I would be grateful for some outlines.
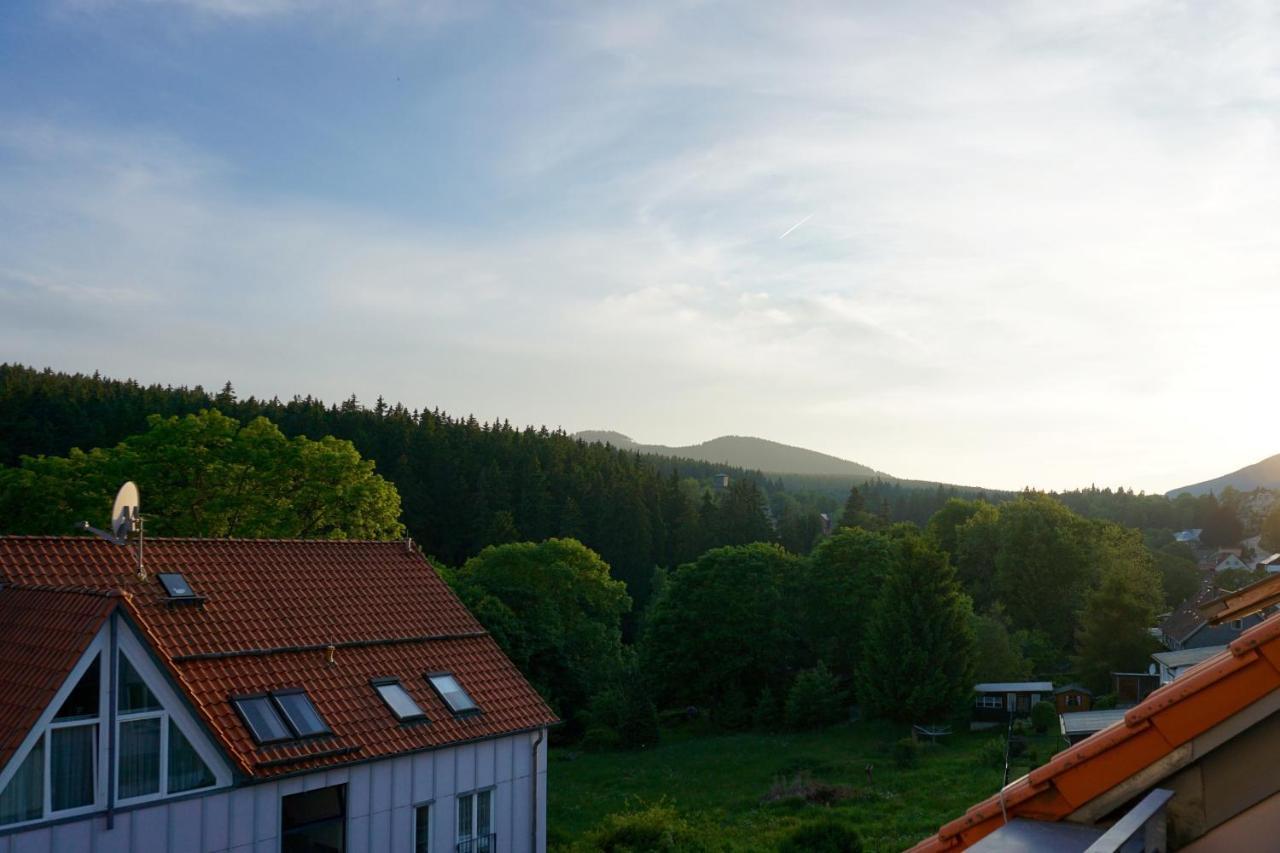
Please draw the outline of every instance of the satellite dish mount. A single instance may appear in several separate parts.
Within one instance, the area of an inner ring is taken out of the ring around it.
[[[120,546],[129,545],[129,533],[136,533],[138,578],[146,580],[147,574],[143,564],[143,519],[140,513],[139,493],[135,484],[130,481],[123,484],[116,495],[111,516],[110,531],[106,531],[93,527],[85,520],[77,525],[78,529],[88,531],[109,542]]]

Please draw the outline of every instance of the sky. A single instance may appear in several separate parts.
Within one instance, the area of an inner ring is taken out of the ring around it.
[[[606,3],[360,0],[9,0],[0,6],[0,360],[215,389],[229,379],[241,395],[376,399],[568,430],[616,429],[644,443],[691,444],[725,434],[756,435],[850,458],[897,476],[1003,488],[1105,485],[1160,491],[1222,474],[1280,451],[1280,336],[1268,318],[1280,316],[1280,7],[1271,2],[752,2]]]

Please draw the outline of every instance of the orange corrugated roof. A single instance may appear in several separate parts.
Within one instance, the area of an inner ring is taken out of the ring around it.
[[[0,588],[0,769],[4,766],[51,700],[119,600],[114,593],[91,590],[22,589]]]
[[[1280,619],[1275,615],[1241,635],[1224,652],[1197,665],[1175,681],[1157,690],[1139,705],[1127,711],[1123,720],[1057,754],[1051,761],[1008,786],[1003,793],[1003,812],[999,793],[971,807],[964,815],[942,826],[937,834],[911,848],[914,853],[962,850],[1004,825],[1005,816],[1051,821],[1062,820],[1082,806],[1280,687]]]
[[[148,539],[145,544],[146,581],[137,579],[133,550],[88,537],[0,536],[0,576],[11,585],[0,590],[0,602],[29,587],[76,588],[123,594],[125,610],[242,771],[261,777],[521,731],[556,723],[556,717],[418,551],[399,541]],[[304,687],[333,732],[332,736],[258,748],[230,704],[229,696],[287,687]],[[401,726],[369,684],[370,678],[398,676],[427,713],[430,722]],[[475,717],[454,719],[422,678],[428,671],[452,671],[482,709]],[[178,571],[204,600],[203,605],[172,604],[155,574]],[[327,664],[325,646],[336,646],[335,663]]]

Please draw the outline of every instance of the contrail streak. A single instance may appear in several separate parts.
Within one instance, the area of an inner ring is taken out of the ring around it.
[[[809,214],[787,229],[781,234],[779,235],[777,239],[783,239],[798,228],[811,219],[814,213]]]

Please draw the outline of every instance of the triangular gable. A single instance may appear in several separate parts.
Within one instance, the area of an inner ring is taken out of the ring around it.
[[[117,594],[106,592],[0,587],[0,772],[4,769],[55,696],[119,602]]]
[[[97,812],[109,805],[133,805],[198,791],[229,786],[234,779],[230,765],[180,691],[170,681],[122,611],[118,610],[102,623],[43,706],[35,709],[35,718],[0,769],[0,805],[4,800],[7,787],[15,777],[30,771],[27,760],[45,763],[45,772],[40,774],[39,817],[14,819],[12,814],[0,814],[0,828]],[[47,774],[55,737],[71,740],[82,730],[85,743],[97,744],[85,759],[98,769],[93,778],[83,778],[82,796],[71,807],[57,805],[56,782]],[[158,749],[158,762],[126,763],[130,743],[145,751]],[[85,711],[85,679],[96,676],[97,700],[91,710]],[[67,716],[69,696],[76,707],[82,716]],[[33,796],[24,789],[22,802],[33,802]],[[113,646],[116,652],[116,666],[111,666]],[[109,763],[113,753],[118,761],[115,768]],[[107,736],[114,721],[115,736]]]

